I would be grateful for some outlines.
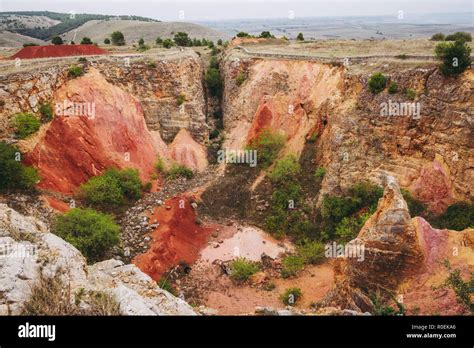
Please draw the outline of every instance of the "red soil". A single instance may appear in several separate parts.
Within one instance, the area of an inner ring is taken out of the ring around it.
[[[50,196],[44,196],[42,197],[50,207],[59,212],[64,213],[70,210],[71,208],[68,204],[64,202]]]
[[[25,47],[11,57],[11,59],[21,58],[22,59],[35,59],[39,58],[60,57],[71,56],[94,55],[99,55],[108,54],[108,51],[102,49],[94,45],[49,45],[47,46],[31,46]]]
[[[153,241],[151,247],[146,253],[139,255],[133,259],[133,263],[156,281],[171,267],[183,261],[189,264],[194,263],[197,259],[202,248],[207,245],[207,241],[213,229],[200,226],[196,224],[196,217],[195,210],[190,206],[189,197],[179,196],[166,201],[164,205],[156,208],[150,218],[151,221],[157,220],[159,225],[151,234]]]

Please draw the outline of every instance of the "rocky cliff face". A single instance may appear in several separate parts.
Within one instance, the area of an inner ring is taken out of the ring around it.
[[[376,211],[364,225],[356,239],[352,240],[349,245],[364,246],[365,252],[364,260],[348,257],[336,260],[335,286],[319,305],[362,311],[373,311],[373,296],[393,296],[409,310],[421,309],[426,314],[440,313],[447,314],[458,314],[463,312],[452,291],[441,291],[437,289],[448,276],[448,271],[442,264],[446,259],[454,267],[460,269],[464,273],[472,272],[472,259],[474,252],[471,245],[467,244],[462,240],[471,240],[474,230],[469,229],[462,232],[433,229],[422,217],[411,218],[394,177],[387,176],[384,197],[380,200]]]
[[[108,260],[88,266],[84,258],[78,250],[60,238],[48,232],[47,227],[39,220],[21,215],[4,204],[0,204],[0,315],[17,315],[21,313],[24,304],[30,297],[32,287],[39,281],[41,274],[45,277],[52,277],[58,273],[66,285],[71,287],[71,294],[77,293],[80,289],[105,292],[113,296],[120,306],[120,312],[124,315],[195,315],[194,310],[184,301],[159,288],[153,280],[132,264],[126,265],[117,260]],[[74,297],[69,300],[74,301]]]
[[[435,69],[414,69],[402,71],[389,77],[390,81],[397,81],[399,92],[391,95],[386,91],[374,96],[366,87],[368,76],[361,75],[348,75],[344,68],[316,62],[271,59],[265,60],[240,57],[235,53],[226,55],[223,67],[225,78],[224,109],[224,125],[228,134],[224,146],[230,148],[243,148],[247,141],[267,126],[282,132],[287,136],[286,152],[300,153],[306,138],[313,134],[317,140],[316,162],[327,170],[321,189],[320,199],[325,193],[341,193],[355,182],[368,179],[380,182],[381,173],[388,173],[397,179],[401,187],[409,189],[415,197],[427,204],[431,211],[441,214],[450,204],[461,200],[472,201],[474,189],[472,119],[474,96],[474,74],[468,71],[458,79],[446,79]],[[383,115],[384,104],[413,103],[419,112],[387,116]],[[236,77],[243,72],[247,77],[241,86],[236,85]],[[412,88],[417,94],[414,100],[409,99],[404,91]]]

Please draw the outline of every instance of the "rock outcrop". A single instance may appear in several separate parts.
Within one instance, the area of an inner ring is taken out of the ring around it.
[[[45,277],[51,277],[60,274],[62,279],[71,289],[71,294],[77,293],[81,289],[104,292],[114,297],[120,307],[120,312],[124,315],[195,315],[194,310],[184,301],[159,288],[153,280],[132,264],[126,265],[117,260],[108,260],[88,266],[85,259],[77,249],[60,238],[50,233],[42,222],[32,217],[26,217],[18,213],[4,204],[0,204],[0,315],[16,315],[21,313],[24,303],[29,299],[32,288],[40,278],[41,274]]]
[[[373,310],[373,299],[377,296],[387,299],[394,297],[409,310],[419,309],[417,301],[424,300],[423,310],[427,315],[440,311],[450,314],[462,313],[463,309],[457,302],[453,292],[446,291],[440,300],[435,287],[440,287],[448,276],[448,270],[441,264],[446,260],[454,267],[458,268],[467,274],[474,268],[472,262],[474,250],[462,241],[466,238],[472,238],[474,228],[463,232],[433,229],[424,219],[417,217],[411,218],[397,183],[393,177],[387,176],[384,197],[380,200],[376,211],[363,226],[357,238],[351,241],[349,245],[364,247],[365,255],[364,260],[348,257],[337,260],[335,267],[335,286],[318,305],[325,307],[331,306],[364,312]],[[447,302],[451,305],[443,307]]]

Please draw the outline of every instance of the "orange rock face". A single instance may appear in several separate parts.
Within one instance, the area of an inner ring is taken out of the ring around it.
[[[92,69],[87,74],[68,82],[56,91],[54,98],[57,108],[55,117],[33,150],[27,156],[26,161],[38,168],[42,178],[39,187],[67,194],[73,193],[78,186],[94,175],[98,175],[107,168],[112,167],[122,168],[131,167],[139,169],[142,179],[148,180],[153,171],[157,153],[164,149],[157,134],[153,136],[148,132],[140,103],[135,98],[107,82],[100,73]],[[58,115],[58,110],[67,115]]]
[[[180,164],[197,171],[202,171],[206,168],[208,164],[207,155],[207,151],[205,147],[198,143],[194,140],[186,129],[181,129],[175,137],[173,141],[169,146],[169,156],[175,161]]]
[[[157,220],[159,225],[151,235],[153,239],[152,245],[146,253],[139,255],[133,259],[133,263],[139,267],[144,272],[154,279],[159,280],[162,275],[172,267],[182,262],[190,264],[194,263],[197,259],[201,250],[206,244],[212,229],[203,227],[196,224],[196,215],[190,204],[189,199],[185,197],[176,197],[165,202],[163,206],[157,207],[149,220]]]

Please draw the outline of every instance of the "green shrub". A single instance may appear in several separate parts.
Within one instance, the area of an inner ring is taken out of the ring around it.
[[[373,312],[372,314],[376,316],[401,316],[405,314],[405,309],[403,305],[394,299],[393,300],[397,306],[398,310],[395,309],[390,306],[385,304],[383,299],[381,298],[379,294],[375,294],[377,295],[371,297],[371,300],[374,306],[373,308]]]
[[[166,177],[171,180],[175,179],[179,177],[183,177],[187,179],[191,179],[194,175],[194,172],[189,168],[185,166],[176,164],[173,164],[170,169],[166,172]]]
[[[79,66],[73,65],[72,64],[69,68],[68,72],[69,76],[73,77],[77,77],[83,75],[83,68]]]
[[[295,305],[298,300],[302,297],[302,292],[300,288],[289,288],[280,296],[280,300],[286,305],[290,305],[291,306]]]
[[[451,76],[455,76],[460,74],[466,70],[470,66],[471,62],[470,54],[471,50],[469,46],[464,42],[462,41],[456,41],[452,43],[443,42],[438,44],[435,48],[435,52],[436,56],[443,60],[443,62],[440,69],[444,75]]]
[[[353,239],[356,238],[366,221],[370,218],[371,214],[370,213],[366,213],[358,216],[354,216],[344,217],[338,225],[337,225],[335,234],[340,242],[348,242]]]
[[[268,175],[271,181],[276,184],[282,184],[293,181],[295,176],[299,175],[301,171],[301,167],[295,155],[290,154],[279,160],[277,160],[274,167]]]
[[[259,135],[250,141],[247,147],[248,150],[256,150],[257,154],[258,164],[265,168],[272,164],[275,159],[280,151],[283,147],[285,143],[285,137],[280,134],[273,133],[268,129],[264,129]]]
[[[304,41],[304,38],[303,33],[300,32],[297,36],[296,40],[299,41]]]
[[[326,173],[326,169],[323,167],[318,167],[315,172],[314,175],[315,178],[319,181],[321,181],[324,177]]]
[[[406,91],[406,95],[410,100],[414,100],[415,99],[417,94],[415,90],[413,89],[408,88]]]
[[[269,31],[262,31],[260,35],[259,34],[259,38],[274,38],[274,34],[273,36]]]
[[[165,173],[166,169],[164,160],[159,156],[157,157],[157,161],[155,165],[155,169],[159,172],[161,173]]]
[[[168,279],[167,277],[162,277],[157,283],[160,288],[170,293],[175,296],[178,296],[178,294],[175,287],[174,287]]]
[[[449,275],[445,282],[439,287],[444,288],[450,287],[453,290],[456,296],[458,303],[460,304],[472,314],[474,314],[474,303],[472,300],[474,293],[474,273],[471,272],[469,280],[465,281],[462,279],[460,269],[455,269],[453,270],[448,260],[444,260],[444,266],[449,270]]]
[[[386,77],[381,73],[376,73],[372,75],[368,81],[368,85],[369,89],[373,94],[377,94],[381,92],[384,89],[387,82],[387,77]]]
[[[230,275],[233,280],[240,282],[246,281],[252,275],[259,271],[259,265],[254,262],[248,260],[244,258],[238,258],[233,260],[230,264]]]
[[[111,216],[97,212],[91,209],[86,209],[74,208],[63,215],[59,215],[53,225],[53,233],[54,233],[77,248],[86,258],[90,262],[96,262],[102,260],[111,248],[119,243],[120,229]]]
[[[218,69],[210,67],[209,68],[206,73],[205,78],[206,85],[210,93],[214,96],[220,96],[222,93],[223,84],[219,69]]]
[[[53,116],[53,109],[51,103],[45,103],[47,102],[40,104],[39,109],[39,113],[41,114],[41,118],[42,122],[48,122],[52,120]]]
[[[393,94],[397,92],[398,90],[398,84],[394,81],[392,81],[389,86],[388,88],[388,92],[391,94]]]
[[[246,78],[246,74],[243,72],[239,72],[239,73],[236,78],[236,83],[239,87],[240,86],[245,82]]]
[[[442,33],[435,33],[437,34],[433,34],[430,39],[432,41],[444,41],[445,39],[445,35]]]
[[[212,56],[210,60],[209,68],[210,67],[215,69],[219,69],[219,64],[218,60],[216,56]]]
[[[40,121],[37,117],[32,114],[28,113],[16,113],[12,121],[12,125],[15,131],[15,136],[20,139],[24,139],[30,135],[36,133],[39,129],[41,125]]]
[[[3,141],[0,141],[0,191],[11,189],[31,189],[40,179],[36,169],[23,165],[20,160],[21,158],[21,154],[17,147],[10,145]]]
[[[452,41],[471,42],[472,40],[472,36],[470,33],[466,32],[456,32],[456,33],[448,35],[445,38],[446,41]]]
[[[105,44],[109,45],[111,42],[109,38],[105,38],[107,39],[104,39],[104,44]]]
[[[306,239],[300,243],[297,247],[297,254],[303,259],[305,264],[317,264],[323,262],[325,259],[325,247],[322,242],[317,241],[313,241]]]
[[[162,44],[163,44],[163,47],[168,49],[174,46],[174,42],[170,39],[165,39]]]
[[[403,197],[407,204],[410,214],[412,217],[419,216],[423,215],[426,209],[426,206],[421,202],[415,199],[408,190],[404,189],[399,190],[401,191]]]
[[[125,44],[125,39],[123,33],[119,31],[116,31],[111,34],[111,39],[113,44],[117,46],[124,46]]]
[[[60,36],[57,36],[53,37],[52,41],[51,41],[53,45],[62,45],[63,43],[63,41],[61,37]]]
[[[245,32],[239,32],[236,36],[236,37],[243,38],[247,38],[252,37],[252,36]]]
[[[298,272],[302,270],[304,267],[305,262],[304,258],[298,255],[292,255],[285,257],[282,262],[281,276],[284,278],[288,278],[291,277],[296,276]]]
[[[175,34],[173,39],[174,43],[178,46],[188,47],[192,45],[192,41],[189,37],[187,33],[183,32],[177,32],[179,33]]]
[[[142,184],[139,177],[138,171],[135,169],[129,169],[119,170],[112,168],[107,170],[104,174],[92,178],[80,187],[80,196],[88,205],[105,210],[108,210],[119,207],[131,201],[139,199],[141,195]]]
[[[91,39],[87,37],[83,37],[80,43],[81,44],[93,44],[93,43]]]
[[[469,203],[465,202],[460,202],[449,206],[445,212],[436,218],[431,221],[432,225],[437,228],[444,229],[448,229],[461,231],[467,228],[474,228],[474,204]]]

